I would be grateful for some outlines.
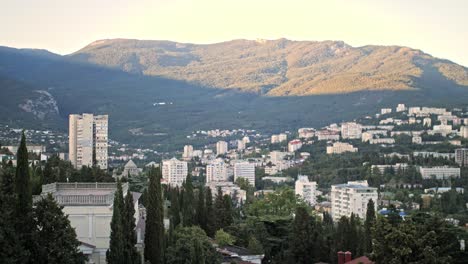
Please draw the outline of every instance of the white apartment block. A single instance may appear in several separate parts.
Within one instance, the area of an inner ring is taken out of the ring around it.
[[[326,154],[340,154],[346,152],[357,152],[358,150],[359,149],[354,147],[351,144],[342,142],[334,142],[332,146],[327,146],[326,152],[328,153]]]
[[[315,130],[312,128],[301,128],[297,130],[299,131],[298,132],[299,138],[303,138],[306,139],[311,138],[315,136]]]
[[[432,122],[431,118],[427,117],[423,119],[423,126],[427,127],[431,127],[432,126]]]
[[[162,163],[162,175],[164,182],[168,184],[173,187],[178,186],[180,187],[184,181],[185,181],[188,174],[188,166],[187,162],[183,161],[180,161],[175,158],[173,158],[169,160],[164,160]]]
[[[287,140],[287,134],[283,133],[275,135],[273,135],[271,137],[271,142],[272,144],[279,143],[283,142]]]
[[[396,108],[396,112],[402,112],[406,110],[407,109],[405,105],[406,104],[398,104]]]
[[[377,138],[373,139],[370,139],[369,142],[371,144],[393,144],[395,143],[395,139],[393,138]]]
[[[407,169],[408,165],[407,163],[397,163],[394,165],[372,165],[371,168],[372,171],[378,170],[380,173],[384,173],[386,169],[392,169],[395,171]]]
[[[460,168],[457,168],[445,166],[440,166],[442,167],[420,167],[420,172],[423,179],[436,179],[441,180],[439,179],[459,178],[460,176]]]
[[[212,182],[206,183],[206,187],[210,188],[212,193],[213,198],[214,200],[218,192],[218,188],[220,188],[223,195],[229,195],[231,198],[236,200],[239,205],[241,201],[246,201],[246,191],[241,189],[240,188],[240,187],[235,184],[231,182],[223,181],[225,182],[216,182]]]
[[[102,169],[107,169],[108,165],[108,115],[101,115],[85,114],[79,115],[73,114],[69,116],[69,159],[75,168],[81,168],[82,166],[86,166],[90,167],[95,165]]]
[[[361,138],[362,142],[368,142],[369,140],[373,139],[373,134],[368,132],[363,132]]]
[[[46,151],[46,146],[40,145],[27,145],[27,149],[29,153],[39,154],[47,152]],[[2,146],[3,148],[7,148],[10,152],[16,155],[17,151],[18,153],[19,144],[18,146],[14,145],[16,146]]]
[[[447,153],[429,152],[413,152],[413,156],[420,156],[425,158],[429,157],[438,158],[452,159],[456,156],[455,155],[454,153]]]
[[[361,137],[362,131],[362,127],[360,124],[353,122],[345,122],[347,123],[342,123],[341,128],[341,135],[343,139],[360,139]]]
[[[252,186],[255,186],[255,165],[246,161],[242,162],[238,162],[234,164],[234,181],[235,181],[239,178],[243,178],[247,179]]]
[[[184,160],[189,160],[194,156],[193,153],[194,150],[192,145],[185,145],[184,147],[184,151],[182,156]]]
[[[206,181],[207,183],[212,182],[218,182],[227,181],[228,179],[228,167],[226,163],[221,159],[216,159],[206,166]]]
[[[316,203],[316,198],[317,194],[316,190],[317,188],[317,184],[318,183],[309,181],[309,179],[307,175],[298,175],[298,178],[295,183],[295,194],[298,195],[306,202],[313,207]]]
[[[466,167],[468,167],[468,148],[461,148],[455,150],[455,162],[461,166]]]
[[[461,126],[460,129],[460,136],[464,138],[468,138],[468,127],[466,124],[465,126]]]
[[[422,144],[422,137],[420,136],[413,136],[412,139],[412,143],[415,144]]]
[[[291,141],[288,144],[288,150],[290,153],[294,152],[298,150],[302,147],[302,143],[301,140],[296,139]]]
[[[228,151],[228,143],[224,141],[218,141],[216,145],[216,154],[219,155],[223,155],[227,153]]]
[[[88,258],[89,263],[102,264],[106,263],[106,252],[109,248],[110,232],[110,225],[112,218],[113,210],[114,194],[116,190],[116,183],[54,183],[43,185],[41,196],[51,194],[59,205],[63,207],[63,212],[67,215],[71,225],[75,230],[78,240],[83,243],[79,248]],[[137,224],[140,219],[139,207],[138,204],[139,193],[132,193],[134,199],[135,217]],[[127,195],[128,183],[122,183],[123,195]],[[42,197],[34,197],[36,201]]]
[[[244,136],[242,139],[242,140],[244,143],[246,145],[250,143],[250,138],[248,136]]]
[[[377,203],[378,197],[377,188],[373,188],[368,186],[367,181],[362,182],[361,181],[357,182],[349,182],[345,184],[332,185],[331,194],[331,201],[332,207],[331,211],[332,217],[334,221],[338,221],[342,216],[350,217],[352,213],[362,219],[365,219],[367,210],[367,205],[369,200],[372,199],[375,206],[375,210],[377,210]]]
[[[392,113],[392,108],[382,108],[381,111],[381,115],[389,114]]]
[[[322,130],[318,131],[314,134],[316,135],[318,140],[339,140],[340,138],[340,134],[338,131],[326,130]]]
[[[287,154],[286,152],[275,151],[271,151],[269,155],[270,157],[270,161],[274,164],[276,164],[282,161],[283,161]]]

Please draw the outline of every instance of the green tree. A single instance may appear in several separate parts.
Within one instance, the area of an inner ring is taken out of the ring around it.
[[[262,244],[254,237],[256,236],[250,236],[248,243],[248,247],[249,251],[253,254],[259,255],[264,253],[264,250]]]
[[[154,168],[150,170],[147,205],[146,233],[145,236],[145,249],[144,253],[146,262],[148,261],[152,264],[162,264],[164,260],[164,235],[163,212],[163,199],[161,185],[161,172],[160,168]]]
[[[24,258],[25,253],[23,248],[17,235],[14,227],[16,222],[15,213],[16,198],[13,172],[12,172],[10,168],[1,169],[0,167],[0,178],[1,182],[0,197],[0,257],[0,263],[20,263],[20,260]]]
[[[21,262],[35,261],[31,258],[37,248],[34,233],[34,226],[32,216],[32,197],[29,168],[28,155],[26,144],[26,138],[23,130],[23,132],[17,154],[17,163],[15,179],[15,186],[17,199],[16,214],[17,219],[15,222],[15,228],[18,236],[22,244],[26,254]]]
[[[140,257],[136,248],[137,236],[135,231],[136,225],[134,202],[132,193],[128,190],[126,195],[125,200],[123,215],[123,225],[124,245],[124,249],[123,253],[125,262],[127,264],[136,264],[140,263]]]
[[[76,236],[75,230],[71,226],[67,216],[62,211],[63,207],[59,206],[50,193],[47,196],[35,203],[34,213],[33,211],[37,235],[37,242],[40,248],[38,251],[39,255],[34,257],[35,261],[34,263],[55,264],[77,264],[85,262],[85,257],[79,250],[80,243]]]
[[[188,174],[186,178],[186,180],[183,185],[184,195],[183,194],[182,215],[182,221],[184,226],[190,226],[194,224],[195,213],[194,210],[194,200],[193,187],[192,178],[190,174]]]
[[[215,218],[213,206],[213,199],[212,195],[211,188],[207,188],[206,191],[205,200],[206,200],[205,204],[206,212],[206,230],[205,230],[208,236],[212,237],[214,236],[215,228]]]
[[[180,193],[178,188],[176,187],[177,188],[172,188],[170,192],[171,192],[171,206],[170,210],[171,220],[171,224],[173,227],[177,227],[180,224],[181,220],[180,203],[179,199]]]
[[[109,248],[106,253],[107,261],[108,263],[113,264],[125,263],[124,253],[125,245],[124,225],[124,221],[123,217],[125,208],[124,209],[124,204],[122,186],[120,180],[117,183],[117,189],[114,195],[112,220],[110,225],[111,229],[110,237]]]
[[[167,259],[166,263],[171,264],[182,264],[193,263],[214,264],[220,261],[217,253],[206,234],[200,227],[196,226],[186,227],[178,226],[174,233],[174,243],[167,248]]]
[[[235,242],[235,238],[228,233],[226,232],[222,229],[221,229],[217,231],[216,230],[215,239],[218,245],[222,246],[233,245]]]
[[[205,187],[201,186],[200,187],[198,190],[198,196],[197,205],[196,216],[198,225],[204,230],[208,229],[207,228],[207,217],[205,205],[205,199],[204,192],[205,194],[204,188]]]
[[[366,217],[364,224],[364,247],[365,245],[364,252],[367,253],[371,253],[372,251],[372,227],[374,226],[376,218],[375,205],[372,199],[371,198],[368,202],[367,206]]]
[[[290,256],[292,260],[292,263],[304,264],[307,263],[312,263],[312,260],[316,257],[314,253],[315,249],[313,248],[312,239],[312,234],[314,230],[312,230],[311,222],[311,218],[307,211],[304,207],[297,207],[296,210],[295,216],[292,224],[292,228],[290,236]]]

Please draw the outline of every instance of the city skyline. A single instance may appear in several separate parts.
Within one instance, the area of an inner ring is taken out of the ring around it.
[[[399,45],[420,49],[434,56],[447,59],[468,66],[468,37],[466,32],[458,30],[460,26],[468,23],[468,18],[464,15],[468,7],[468,3],[459,0],[441,1],[374,1],[362,0],[351,3],[343,1],[304,1],[300,0],[267,2],[263,1],[238,1],[234,2],[205,0],[196,2],[187,0],[169,1],[102,1],[96,2],[87,0],[73,3],[67,2],[56,3],[51,0],[36,2],[21,0],[5,4],[0,14],[0,27],[3,34],[0,45],[22,48],[32,48],[45,49],[61,54],[70,54],[92,42],[100,39],[121,38],[167,40],[203,44],[227,41],[234,39],[271,39],[286,38],[294,40],[341,40],[353,46],[376,45]]]

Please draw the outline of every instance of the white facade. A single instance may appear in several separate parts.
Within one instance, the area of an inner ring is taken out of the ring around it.
[[[310,205],[313,206],[316,204],[316,195],[317,197],[316,189],[317,185],[316,182],[310,182],[308,176],[304,175],[298,175],[298,178],[295,183],[295,194],[298,195],[305,201]]]
[[[241,189],[240,188],[240,187],[235,184],[234,183],[225,181],[226,182],[214,182],[206,183],[206,187],[210,187],[212,194],[214,200],[218,192],[218,188],[220,188],[223,195],[229,195],[233,199],[235,198],[238,203],[239,203],[246,200],[246,191]]]
[[[252,186],[255,186],[255,166],[253,163],[245,162],[238,162],[234,164],[234,178],[235,182],[238,178],[243,178],[247,179]]]
[[[461,148],[455,150],[455,162],[461,166],[468,167],[468,148]]]
[[[387,114],[392,113],[392,108],[382,108],[381,111],[381,115],[383,115]]]
[[[344,184],[332,185],[331,194],[331,199],[332,209],[331,213],[334,221],[338,221],[342,216],[350,217],[352,213],[358,216],[362,219],[365,219],[367,210],[367,205],[369,200],[372,199],[375,206],[375,210],[377,210],[377,203],[378,197],[377,188],[368,187],[367,182],[348,182],[348,184]]]
[[[164,181],[168,184],[172,186],[182,186],[182,183],[185,181],[188,174],[188,166],[187,162],[183,161],[180,161],[175,158],[173,158],[169,160],[164,160],[162,163],[162,176]]]
[[[445,166],[440,166],[442,167],[420,167],[420,172],[423,179],[442,179],[455,178],[459,178],[460,176],[460,168],[457,168]]]
[[[73,114],[69,116],[69,159],[75,168],[81,168],[82,166],[86,166],[90,167],[95,165],[102,169],[107,169],[108,163],[108,115],[101,115],[85,114],[79,115]],[[95,159],[93,162],[93,155]]]
[[[352,144],[341,142],[336,142],[331,146],[327,146],[326,152],[328,153],[326,154],[340,154],[346,152],[356,152],[359,150],[351,145]]]
[[[110,227],[113,211],[112,205],[116,188],[116,183],[54,183],[43,185],[41,196],[51,194],[59,205],[63,206],[63,212],[67,215],[71,225],[75,230],[78,240],[83,243],[79,249],[86,255],[92,263],[101,264],[106,263],[106,252],[109,247],[110,233]],[[139,193],[138,196],[134,196],[135,217],[137,222],[139,219],[139,208],[138,203]],[[122,183],[124,197],[127,193],[128,187],[128,183]]]
[[[282,161],[283,161],[287,154],[286,152],[275,151],[271,151],[269,155],[270,155],[270,161],[274,164],[276,164]]]
[[[468,125],[464,125],[466,126],[461,126],[460,129],[460,136],[464,138],[468,138]]]
[[[183,159],[189,160],[194,156],[193,153],[194,150],[192,145],[185,145],[184,148]]]
[[[223,155],[227,153],[228,151],[228,143],[224,141],[218,141],[216,145],[216,154],[219,155]]]
[[[322,130],[318,131],[314,134],[316,135],[318,140],[339,140],[340,138],[340,133],[336,131],[330,130]]]
[[[294,152],[298,150],[302,147],[302,142],[300,140],[296,139],[291,141],[288,144],[288,151],[290,152]]]
[[[216,159],[216,160],[212,162],[206,166],[206,181],[207,183],[215,181],[216,182],[227,181],[228,179],[228,171],[227,164],[221,159]]]
[[[420,136],[413,136],[412,139],[412,143],[415,144],[422,144],[422,137]]]
[[[377,138],[373,139],[370,139],[369,142],[371,144],[393,144],[395,143],[395,139],[393,138]]]
[[[423,119],[423,126],[427,127],[431,127],[432,123],[432,122],[431,118],[427,117]]]
[[[406,110],[406,108],[405,104],[398,104],[396,108],[396,112],[402,112]]]
[[[299,138],[303,138],[306,139],[311,138],[315,136],[315,130],[311,128],[302,128],[298,129],[298,134]]]
[[[343,139],[357,139],[361,138],[362,131],[362,127],[360,124],[353,122],[346,122],[348,123],[343,123],[341,126],[341,135]]]
[[[367,142],[372,139],[373,139],[373,134],[368,132],[364,132],[363,134],[362,132],[362,136],[361,138],[362,142]]]

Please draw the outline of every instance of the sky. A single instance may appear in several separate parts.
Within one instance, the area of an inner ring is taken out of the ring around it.
[[[283,37],[294,40],[342,40],[353,46],[373,45],[399,45],[420,49],[434,56],[447,59],[468,67],[468,0],[13,0],[0,0],[0,45],[21,48],[35,48],[46,49],[59,54],[69,54],[96,40],[115,38],[127,38],[165,40],[193,43],[211,43],[239,39],[277,39]]]

